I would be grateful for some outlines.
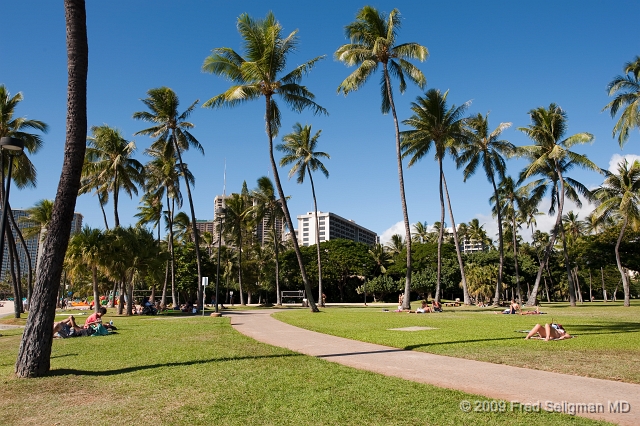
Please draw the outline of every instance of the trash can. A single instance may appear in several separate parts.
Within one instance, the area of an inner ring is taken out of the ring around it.
[[[303,300],[302,298],[302,307],[308,307],[308,299],[304,298]]]

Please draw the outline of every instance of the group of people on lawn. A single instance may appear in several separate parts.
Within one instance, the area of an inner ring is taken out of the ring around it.
[[[439,301],[432,299],[430,307],[428,300],[422,300],[421,307],[416,309],[415,313],[425,313],[442,312],[442,307]],[[412,313],[415,311],[403,309],[402,307],[404,298],[404,293],[399,295],[398,305],[399,304],[398,308],[395,312],[405,312]]]
[[[54,338],[82,337],[89,336],[96,334],[104,335],[105,331],[113,330],[116,328],[111,324],[102,324],[102,317],[107,313],[107,309],[104,307],[100,307],[97,312],[94,313],[87,318],[83,326],[77,324],[74,316],[72,315],[61,321],[53,323],[53,334]]]

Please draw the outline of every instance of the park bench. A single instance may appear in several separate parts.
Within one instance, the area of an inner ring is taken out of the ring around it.
[[[306,306],[306,294],[305,290],[296,290],[294,291],[281,291],[281,299],[283,302],[285,298],[301,299],[302,301],[303,306]]]

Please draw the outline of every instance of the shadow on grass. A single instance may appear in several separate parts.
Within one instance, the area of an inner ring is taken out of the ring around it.
[[[524,338],[517,336],[519,337],[489,338],[491,339],[479,339],[463,340],[444,342],[435,342],[427,343],[416,345],[411,345],[403,347],[406,350],[412,350],[424,347],[455,344],[459,344],[474,343],[492,341],[518,340],[522,340]]]
[[[570,329],[579,332],[582,334],[608,334],[629,333],[640,332],[640,323],[632,322],[615,322],[617,323],[593,324],[585,324],[571,325]]]
[[[142,365],[110,370],[97,371],[89,370],[67,369],[58,369],[50,371],[46,376],[63,376],[67,375],[88,376],[110,376],[129,373],[139,371],[165,367],[177,367],[195,365],[206,364],[216,362],[224,362],[242,360],[291,357],[304,356],[301,354],[293,353],[295,354],[268,355],[260,356],[228,357],[218,358],[213,358],[202,360],[195,360],[180,362],[172,362],[160,364]]]

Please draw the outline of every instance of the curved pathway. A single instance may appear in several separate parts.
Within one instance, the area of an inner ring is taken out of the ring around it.
[[[480,402],[489,398],[503,399],[507,401],[507,410],[511,409],[511,401],[523,404],[540,403],[543,410],[549,407],[554,411],[588,410],[590,407],[577,404],[597,404],[590,408],[605,411],[598,413],[579,413],[578,415],[625,425],[640,425],[640,385],[554,373],[405,350],[357,341],[314,332],[286,324],[272,317],[273,310],[266,310],[224,312],[231,320],[231,325],[238,331],[258,341],[356,368],[405,379],[480,395]],[[513,404],[514,409],[526,409],[524,405]]]

